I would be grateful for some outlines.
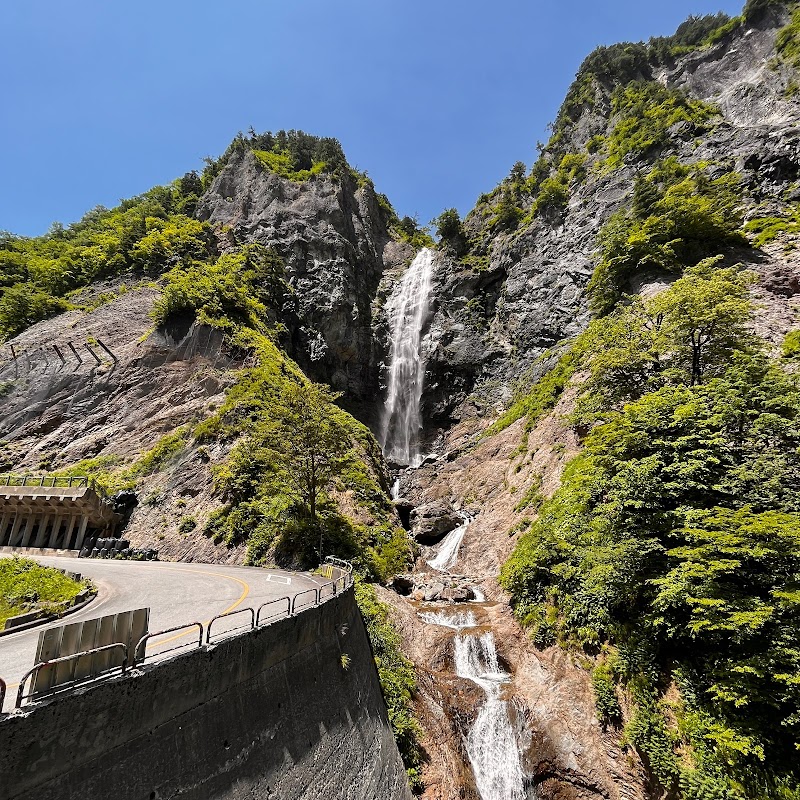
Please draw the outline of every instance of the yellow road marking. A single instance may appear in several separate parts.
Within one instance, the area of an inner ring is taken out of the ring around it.
[[[230,606],[221,612],[223,615],[229,613],[238,607],[244,600],[248,596],[250,589],[249,585],[241,579],[219,573],[197,570],[189,570],[195,573],[224,578],[238,583],[245,588],[239,598]],[[173,635],[154,644],[153,649],[161,648],[165,644],[178,639],[189,635],[189,631]],[[203,627],[207,627],[211,619],[202,622]],[[183,570],[164,568],[169,571],[183,572]]]

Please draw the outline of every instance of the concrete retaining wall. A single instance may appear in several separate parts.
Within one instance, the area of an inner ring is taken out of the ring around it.
[[[38,706],[0,721],[0,800],[152,800],[179,797],[183,800],[338,800],[411,800],[405,774],[388,722],[366,631],[351,590],[299,615],[224,641],[209,650],[195,650],[175,659]]]

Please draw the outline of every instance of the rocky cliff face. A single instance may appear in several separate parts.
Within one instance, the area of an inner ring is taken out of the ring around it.
[[[210,222],[220,233],[223,248],[254,241],[276,249],[285,260],[289,284],[295,289],[295,302],[283,309],[282,320],[290,330],[290,353],[310,375],[357,401],[374,397],[378,390],[378,366],[383,355],[374,338],[374,303],[383,274],[411,259],[414,250],[398,241],[389,234],[386,211],[382,209],[372,185],[347,173],[321,175],[310,181],[296,182],[280,177],[263,167],[251,150],[237,150],[200,200],[196,214],[201,220]]]
[[[502,662],[513,672],[513,703],[530,736],[524,756],[528,779],[542,798],[639,798],[647,796],[642,763],[602,729],[594,713],[588,673],[580,660],[555,649],[538,651],[513,619],[495,577],[514,546],[524,514],[519,499],[533,492],[547,497],[557,489],[564,465],[580,444],[562,420],[574,407],[574,392],[567,390],[554,410],[527,433],[521,420],[496,436],[481,436],[519,388],[531,384],[553,361],[540,357],[589,325],[587,287],[598,260],[598,235],[614,213],[630,204],[636,178],[669,156],[684,164],[699,164],[709,178],[733,172],[740,176],[742,218],[780,216],[800,198],[800,105],[795,67],[776,56],[776,36],[789,17],[783,6],[774,6],[753,23],[737,26],[712,44],[679,56],[639,63],[634,77],[681,91],[718,109],[705,127],[678,121],[658,145],[630,154],[611,170],[591,141],[612,136],[619,119],[613,104],[614,81],[594,79],[542,162],[546,176],[556,176],[564,154],[582,155],[582,176],[568,179],[565,203],[536,211],[536,196],[519,198],[516,225],[497,224],[498,206],[511,182],[484,196],[464,222],[466,253],[440,247],[423,347],[427,368],[423,406],[429,455],[422,467],[400,476],[402,520],[424,527],[433,540],[457,526],[464,513],[472,517],[453,571],[487,596],[486,621],[495,631]],[[242,362],[206,327],[190,325],[152,332],[148,315],[158,290],[143,287],[89,313],[71,312],[34,326],[13,341],[23,361],[5,360],[0,383],[14,385],[2,399],[5,467],[32,470],[59,467],[88,457],[125,456],[151,447],[162,436],[218,407]],[[365,421],[377,423],[389,334],[384,305],[415,251],[392,233],[387,212],[371,184],[347,173],[296,182],[267,171],[250,149],[235,151],[197,204],[197,217],[212,224],[222,251],[255,241],[275,249],[284,259],[294,296],[280,312],[289,351],[308,374],[342,392]],[[419,601],[385,590],[421,679],[418,706],[425,727],[427,799],[477,797],[465,759],[464,734],[473,722],[480,692],[452,675],[452,639],[419,623]],[[214,506],[211,466],[226,455],[222,449],[187,449],[168,469],[148,476],[129,530],[136,543],[155,543],[168,558],[243,560],[243,547],[220,548],[197,532],[179,532],[177,520],[191,514],[202,522]],[[800,288],[800,260],[784,235],[760,248],[729,248],[724,257],[747,265],[760,276],[752,291],[760,305],[756,332],[777,346],[795,324]],[[112,352],[62,366],[53,353],[90,340],[102,340]],[[630,292],[655,292],[675,275],[644,269],[623,288]],[[407,587],[429,570],[423,557]]]
[[[800,105],[792,90],[795,68],[776,57],[776,36],[789,19],[787,10],[773,7],[754,24],[736,27],[716,43],[679,57],[643,66],[638,76],[681,91],[720,110],[706,130],[681,122],[670,129],[664,144],[630,156],[613,171],[603,167],[603,154],[586,148],[592,139],[610,137],[619,120],[612,108],[613,85],[593,84],[593,96],[566,127],[548,166],[551,177],[565,152],[586,155],[586,177],[571,183],[564,208],[529,215],[535,199],[521,200],[519,226],[509,231],[491,223],[504,187],[482,199],[463,224],[471,245],[465,257],[440,252],[435,280],[433,312],[425,344],[428,366],[424,399],[429,447],[435,452],[421,468],[400,476],[403,508],[440,508],[443,521],[455,510],[473,515],[448,578],[434,575],[427,561],[435,551],[425,546],[413,574],[397,586],[409,595],[392,599],[406,646],[420,667],[419,713],[426,726],[426,798],[439,800],[476,795],[469,771],[458,770],[465,760],[464,740],[475,719],[474,687],[452,675],[453,632],[423,624],[418,616],[453,591],[433,592],[438,583],[477,586],[488,599],[482,623],[493,629],[502,658],[514,675],[512,692],[518,719],[523,720],[533,739],[520,738],[525,768],[541,798],[635,798],[651,796],[645,769],[633,750],[620,750],[619,738],[602,729],[594,712],[588,673],[578,660],[556,649],[537,650],[507,612],[507,599],[494,579],[532,513],[521,498],[550,496],[558,487],[564,466],[579,450],[579,441],[563,419],[574,410],[575,389],[566,391],[556,407],[527,433],[521,420],[496,436],[485,436],[487,426],[520,387],[527,387],[553,363],[541,355],[589,325],[587,286],[598,261],[598,235],[613,214],[631,203],[635,180],[659,161],[673,156],[682,164],[700,164],[710,178],[733,172],[739,176],[744,220],[788,214],[800,194]],[[796,322],[800,302],[800,272],[791,238],[782,237],[761,247],[728,249],[724,256],[729,263],[742,263],[759,276],[751,291],[758,305],[755,332],[777,347]],[[626,292],[650,294],[674,279],[675,273],[643,269],[624,288]]]
[[[566,152],[586,154],[586,179],[572,184],[564,210],[525,216],[517,229],[506,232],[490,225],[496,196],[484,196],[465,221],[465,230],[473,245],[470,260],[441,255],[435,289],[435,313],[430,325],[426,407],[431,437],[464,416],[489,414],[509,399],[520,380],[529,384],[542,368],[534,363],[549,348],[581,331],[589,321],[586,288],[597,261],[597,235],[613,213],[630,203],[635,176],[648,171],[656,160],[674,156],[683,163],[706,162],[710,176],[732,170],[742,176],[744,216],[778,214],[800,193],[800,102],[791,89],[797,74],[791,65],[775,57],[777,31],[789,21],[788,11],[780,6],[772,8],[754,25],[743,25],[713,45],[662,64],[650,64],[640,76],[716,106],[720,113],[706,133],[685,122],[673,126],[664,145],[630,158],[619,168],[609,172],[601,167],[602,154],[586,151],[593,137],[608,137],[618,121],[612,111],[611,97],[614,86],[595,82],[593,102],[585,102],[573,123],[567,127],[549,171],[554,174],[557,158]],[[731,253],[732,260],[743,261],[756,269],[777,297],[795,294],[796,270],[769,249]],[[640,274],[628,291],[639,291],[645,283],[665,279],[663,275]],[[521,212],[530,212],[533,199],[521,202]]]

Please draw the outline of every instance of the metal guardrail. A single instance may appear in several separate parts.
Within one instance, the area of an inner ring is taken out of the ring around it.
[[[325,563],[331,564],[338,567],[343,570],[352,575],[353,567],[352,563],[343,559],[333,556],[326,556]]]
[[[253,630],[278,619],[290,617],[309,608],[317,606],[347,589],[352,582],[352,565],[348,562],[330,557],[325,561],[342,573],[332,581],[319,587],[304,590],[292,596],[286,596],[264,603],[256,610],[251,607],[241,608],[213,617],[205,627],[199,622],[192,622],[145,635],[137,643],[133,653],[133,664],[143,664],[147,656],[146,650],[148,641],[163,635],[193,628],[198,628],[198,639],[160,651],[159,656],[182,649],[190,644],[203,649],[203,634],[205,629],[205,647],[211,646],[212,625],[218,620],[245,613],[251,614],[249,624],[244,624],[224,631],[226,639],[246,629]],[[101,680],[120,668],[123,675],[128,667],[128,647],[121,643],[115,643],[38,663],[23,677],[19,685],[15,708],[20,708],[23,702],[34,697],[48,697]],[[35,678],[39,671],[47,666],[78,659],[122,647],[124,657],[121,666],[115,666],[93,676],[66,682],[44,692],[24,694],[25,685],[30,678]],[[0,677],[0,712],[2,711],[6,690],[6,683]],[[262,618],[263,609],[285,603],[285,607]],[[298,598],[313,597],[311,601],[298,603]]]
[[[250,607],[246,607],[215,616],[208,623],[206,631],[206,643],[211,644],[211,638],[212,626],[215,621],[225,618],[244,613],[249,613],[251,617],[249,628],[251,630],[256,626],[256,615],[254,609]],[[244,629],[246,625],[242,625],[231,629],[227,629],[224,633],[229,634]]]
[[[322,602],[326,597],[328,598],[336,596],[337,592],[336,583],[335,581],[331,581],[330,583],[324,584],[318,588],[318,602]]]
[[[3,710],[7,689],[7,685],[4,679],[0,676],[0,713],[1,715]]]
[[[261,614],[264,609],[270,606],[285,602],[286,606],[285,611],[279,611],[269,616],[267,621],[272,621],[279,618],[288,617],[291,615],[291,599],[288,595],[262,604],[258,609],[256,615],[256,627],[261,626]]]
[[[314,598],[313,603],[309,603],[302,606],[301,608],[307,608],[311,606],[315,606],[319,604],[319,591],[316,587],[311,589],[305,590],[295,595],[292,601],[291,610],[291,614],[295,615],[297,607],[297,599],[311,594]]]
[[[90,479],[86,476],[59,476],[2,474],[0,477],[0,486],[41,487],[50,487],[54,488],[61,487],[65,488],[76,487],[87,487]]]
[[[157,632],[145,634],[138,642],[134,651],[134,662],[137,664],[143,663],[146,659],[146,647],[149,640],[166,634],[195,627],[199,629],[198,639],[196,643],[197,647],[202,647],[203,641],[203,625],[199,622],[192,622],[162,630]],[[186,642],[159,652],[159,656],[178,650],[185,648],[188,644],[194,644],[194,642]]]
[[[122,643],[113,643],[103,646],[38,663],[24,675],[20,682],[17,694],[15,708],[19,709],[25,699],[30,699],[35,694],[40,697],[51,696],[76,688],[81,685],[88,684],[108,676],[112,671],[121,667],[121,674],[125,673],[128,660],[128,647]],[[123,649],[123,660],[120,667],[114,666],[95,675],[88,676],[84,679],[74,679],[57,685],[51,689],[40,693],[31,693],[24,695],[25,685],[29,678],[34,678],[41,669],[57,664],[76,660],[83,657],[96,655],[96,653],[114,650]]]

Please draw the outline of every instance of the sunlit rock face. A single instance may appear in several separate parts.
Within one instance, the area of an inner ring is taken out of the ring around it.
[[[375,346],[373,308],[383,274],[413,258],[413,248],[395,242],[388,232],[386,215],[370,182],[359,183],[349,174],[338,176],[322,174],[298,183],[267,171],[249,149],[234,152],[198,204],[197,217],[211,223],[228,245],[256,242],[275,249],[286,261],[287,277],[296,294],[282,311],[282,321],[288,329],[288,344],[291,354],[315,379],[325,382],[357,401],[376,397],[379,392],[378,364],[382,355]]]

